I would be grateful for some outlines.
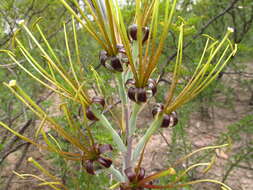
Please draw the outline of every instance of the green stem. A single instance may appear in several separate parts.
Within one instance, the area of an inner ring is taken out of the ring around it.
[[[113,140],[117,146],[119,150],[123,153],[127,151],[126,147],[123,142],[121,138],[112,126],[111,124],[103,114],[98,112],[97,110],[93,109],[92,110],[92,111],[99,120],[101,124],[105,127],[112,136],[113,138]]]
[[[161,125],[163,119],[163,115],[161,114],[159,114],[152,123],[148,130],[147,130],[145,134],[140,140],[135,149],[132,157],[132,161],[133,163],[136,162],[143,149],[145,145],[153,134],[154,134]]]
[[[130,138],[134,133],[136,129],[136,124],[138,113],[140,112],[141,106],[140,104],[135,103],[133,107],[133,110],[131,114],[130,121],[129,134]]]
[[[116,77],[118,83],[118,87],[120,98],[122,102],[122,103],[124,106],[127,102],[127,97],[124,85],[125,80],[124,82],[124,73],[118,73],[117,72]]]
[[[117,180],[119,182],[124,182],[125,180],[124,176],[122,175],[120,171],[116,169],[112,164],[110,168],[108,168],[108,170],[112,175],[113,173],[113,175]]]

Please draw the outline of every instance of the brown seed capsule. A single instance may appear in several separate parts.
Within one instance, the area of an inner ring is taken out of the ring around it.
[[[178,122],[177,114],[174,110],[171,114],[165,114],[163,119],[161,127],[165,128],[167,127],[171,127],[175,126]]]
[[[143,34],[144,32],[142,43],[145,43],[149,36],[149,32],[150,32],[148,27],[144,27],[143,30]]]
[[[154,118],[158,113],[162,112],[164,108],[163,104],[159,103],[158,103],[156,104],[155,104],[152,110],[152,114]]]
[[[136,92],[137,98],[137,102],[146,102],[147,101],[147,97],[146,90],[143,88],[135,88],[137,89]]]
[[[111,58],[111,67],[115,70],[119,72],[123,72],[123,68],[120,60],[117,56],[115,56]]]
[[[171,113],[173,120],[171,127],[175,126],[176,124],[177,126],[178,121],[178,117],[176,112],[174,111]]]
[[[138,27],[136,24],[133,24],[128,27],[128,31],[129,37],[131,41],[136,41],[137,39],[138,33],[137,35]],[[142,43],[146,43],[144,42],[148,39],[149,33],[149,28],[147,27],[143,27],[142,30],[142,34],[143,32],[142,37],[143,35]]]
[[[154,97],[154,95],[155,95],[157,91],[157,86],[156,88],[157,84],[156,81],[153,79],[149,79],[148,81],[148,85],[147,85],[149,89],[151,89]]]
[[[96,96],[92,98],[92,100],[91,104],[98,104],[102,106],[100,107],[104,108],[105,104],[105,102],[104,98],[97,96]],[[91,110],[90,106],[89,105],[86,109],[86,115],[89,120],[94,121],[98,121],[98,119]]]
[[[162,128],[166,128],[169,127],[169,126],[171,122],[171,115],[165,114],[163,118],[163,120],[161,126]]]
[[[85,166],[85,170],[88,171],[86,172],[92,175],[95,175],[93,163],[94,162],[90,160],[86,160],[88,161],[85,161],[84,168]]]
[[[124,171],[125,174],[130,182],[134,182],[136,180],[136,176],[135,172],[134,172],[132,167],[128,167],[130,168],[126,168]]]
[[[86,110],[86,115],[89,120],[94,121],[98,121],[98,119],[91,110],[90,107],[87,107]]]
[[[125,85],[128,90],[128,96],[131,100],[136,102],[138,103],[142,103],[147,101],[147,99],[155,95],[156,91],[157,91],[156,87],[156,83],[153,79],[149,79],[148,82],[148,83],[145,87],[141,88],[137,88],[135,85],[135,80],[133,79],[128,79]]]
[[[100,164],[107,168],[109,168],[111,166],[112,162],[110,159],[102,157],[99,157],[97,160]]]
[[[139,181],[143,179],[144,179],[145,175],[145,169],[144,168],[140,168],[139,173],[137,177],[138,182]]]
[[[98,96],[94,96],[92,99],[92,103],[97,103],[101,105],[103,108],[105,106],[105,102],[104,98]]]
[[[128,96],[130,100],[131,98],[131,100],[136,102],[136,97],[135,99],[136,93],[136,88],[134,87],[130,87],[128,90]]]
[[[107,52],[103,50],[101,51],[99,56],[100,62],[103,66],[110,70],[119,72],[123,72],[123,68],[122,63],[128,62],[127,56],[122,52],[126,51],[123,49],[125,48],[120,45],[117,47],[119,48],[118,51],[119,51],[117,55],[113,56],[109,56]]]
[[[128,29],[128,33],[130,37],[131,42],[133,40],[135,40],[136,42],[137,38],[137,30],[138,28],[136,24],[133,24],[129,26]]]

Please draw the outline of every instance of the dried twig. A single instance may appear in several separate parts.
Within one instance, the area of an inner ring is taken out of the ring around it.
[[[5,145],[3,150],[0,153],[0,155],[4,155],[0,157],[0,165],[8,155],[13,152],[17,150],[18,150],[17,147],[13,149],[12,148],[14,145],[19,139],[16,135],[13,135],[10,139],[10,141]],[[23,134],[28,127],[29,127],[32,122],[32,119],[28,120],[23,126],[22,125],[18,131],[19,134]]]
[[[31,144],[29,143],[27,143],[23,151],[21,156],[17,162],[16,163],[14,169],[14,171],[18,170],[20,168],[21,164],[25,158],[26,155],[28,151],[28,149]],[[5,190],[9,190],[11,183],[15,175],[14,172],[8,179],[7,184],[6,182]]]

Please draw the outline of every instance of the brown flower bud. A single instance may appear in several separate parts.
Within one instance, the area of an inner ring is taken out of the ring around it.
[[[130,168],[126,168],[124,171],[125,174],[130,182],[134,182],[136,179],[136,173],[134,172],[132,167],[128,167]]]
[[[165,114],[163,119],[161,127],[165,128],[170,127],[175,127],[173,126],[177,125],[178,121],[177,114],[174,110],[171,114]]]
[[[144,180],[145,174],[145,169],[144,168],[140,168],[137,178],[138,181],[142,180],[143,178]]]
[[[144,27],[143,30],[143,34],[144,32],[143,37],[142,43],[145,43],[147,40],[149,36],[149,33],[150,31],[148,27]]]
[[[171,115],[166,114],[163,116],[163,120],[161,126],[162,128],[166,128],[169,127],[169,126],[171,122]]]
[[[88,106],[86,109],[86,115],[89,120],[94,121],[98,121],[98,119],[91,110],[90,106],[89,108]]]
[[[104,98],[97,96],[96,96],[92,98],[92,103],[90,104],[99,104],[103,109],[105,105],[105,101]],[[91,110],[90,106],[89,105],[86,109],[86,115],[89,120],[94,121],[98,121],[98,119]]]
[[[136,97],[135,99],[136,95],[136,88],[134,87],[130,87],[128,90],[128,96],[130,100],[131,98],[131,100],[136,102]]]
[[[129,37],[131,41],[136,41],[137,39],[138,33],[137,35],[138,27],[136,24],[133,24],[128,27],[128,31]],[[148,27],[143,27],[142,30],[142,34],[143,32],[142,37],[143,35],[142,43],[146,43],[144,42],[148,39],[149,33],[150,32]]]
[[[134,40],[136,41],[137,39],[137,30],[138,28],[136,24],[133,24],[128,27],[128,31],[130,38],[131,41]]]
[[[137,102],[141,102],[145,103],[147,101],[147,97],[146,90],[143,88],[135,88],[137,89],[136,92],[137,98]]]
[[[94,96],[92,99],[92,103],[95,103],[100,104],[103,108],[105,106],[105,102],[104,98],[98,96]]]
[[[111,67],[115,70],[119,72],[123,72],[123,68],[120,60],[117,56],[115,56],[111,58]]]
[[[163,104],[158,103],[156,104],[155,104],[152,110],[152,114],[154,118],[158,113],[162,112],[164,108]]]
[[[147,101],[147,99],[155,95],[156,91],[157,91],[156,87],[156,83],[153,79],[149,79],[148,82],[148,84],[144,87],[137,88],[135,85],[135,83],[134,79],[128,79],[125,85],[128,89],[128,97],[133,101],[134,101],[138,103],[142,103]]]
[[[85,161],[85,165],[84,163],[85,167],[84,165],[86,171],[88,171],[86,172],[92,175],[95,175],[93,163],[93,161],[89,160]]]
[[[177,113],[174,110],[172,113],[168,114],[164,113],[163,118],[163,120],[161,126],[163,128],[172,127],[176,125],[177,125],[178,121]],[[164,108],[165,107],[161,104],[157,103],[158,104],[155,104],[152,110],[152,114],[154,118],[157,114],[162,112]]]
[[[112,71],[123,72],[123,68],[122,63],[127,63],[128,61],[128,59],[126,55],[125,56],[125,51],[123,46],[119,45],[118,46],[118,54],[116,55],[110,56],[106,51],[102,50],[99,55],[100,63],[101,64],[108,69]]]
[[[110,159],[102,157],[99,157],[97,160],[100,164],[107,168],[109,168],[111,166],[112,162]]]

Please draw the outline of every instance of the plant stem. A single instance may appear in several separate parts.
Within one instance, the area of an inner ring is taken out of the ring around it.
[[[92,110],[95,115],[99,120],[101,124],[105,127],[112,136],[113,138],[114,143],[116,144],[119,150],[123,153],[127,151],[126,147],[123,142],[121,138],[112,126],[111,124],[103,114],[98,112],[97,110],[93,109]]]
[[[115,178],[116,178],[118,182],[124,182],[125,180],[124,176],[122,175],[120,171],[116,169],[112,164],[110,168],[108,168],[108,172],[109,170],[111,174],[113,174]]]
[[[118,87],[120,98],[122,102],[123,105],[127,103],[127,97],[124,86],[124,81],[125,83],[124,78],[124,72],[122,73],[116,74],[116,78],[118,83]]]
[[[122,169],[123,171],[127,168],[131,166],[131,162],[132,148],[132,138],[130,134],[130,130],[129,119],[130,115],[129,114],[129,106],[127,105],[122,105],[124,108],[125,118],[124,116],[126,128],[126,139],[127,151],[125,155],[124,156],[124,160]]]
[[[132,136],[134,133],[136,129],[136,126],[137,116],[141,108],[141,105],[136,103],[135,103],[133,107],[133,110],[131,114],[130,121],[129,135]]]
[[[163,119],[163,115],[161,114],[159,114],[152,123],[148,130],[147,130],[145,134],[140,140],[135,149],[132,157],[132,161],[133,163],[136,162],[143,149],[145,145],[148,141],[150,138],[161,125]]]

